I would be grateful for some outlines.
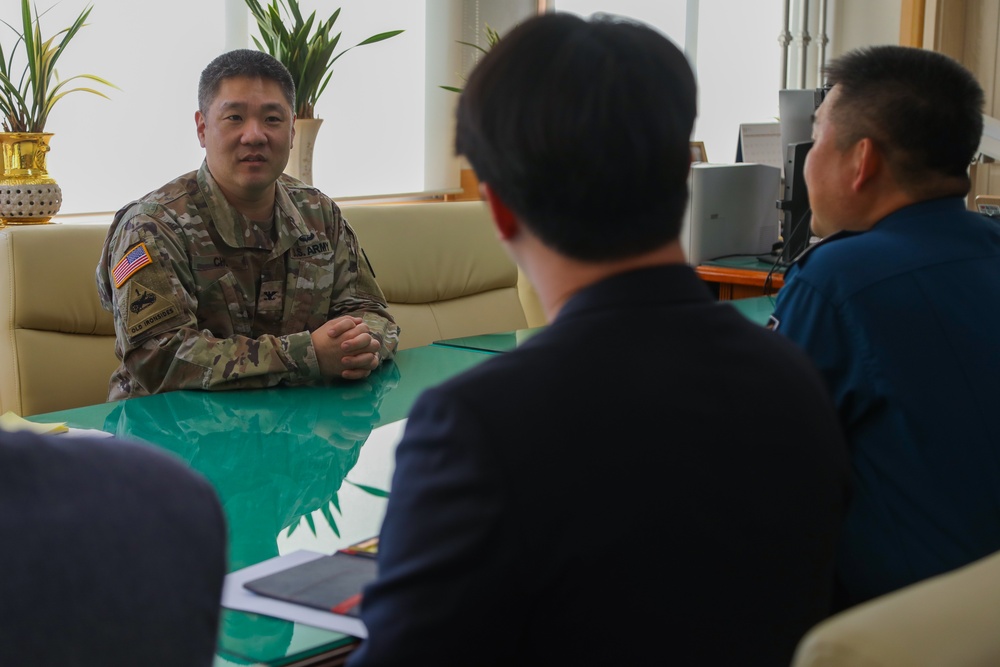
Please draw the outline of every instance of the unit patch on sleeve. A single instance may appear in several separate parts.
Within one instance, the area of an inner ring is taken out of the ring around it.
[[[130,277],[143,267],[151,263],[152,260],[144,243],[140,243],[127,252],[116,265],[113,270],[112,275],[116,289],[121,287]]]
[[[127,300],[128,310],[125,326],[129,338],[133,339],[144,331],[155,325],[168,320],[178,315],[180,311],[172,299],[166,297],[154,289],[141,284],[138,279],[132,281],[129,285],[129,292]]]

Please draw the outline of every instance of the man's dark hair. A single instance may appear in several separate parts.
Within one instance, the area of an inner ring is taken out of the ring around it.
[[[466,157],[480,181],[485,182],[546,244],[571,257],[584,260],[618,259],[646,252],[679,236],[687,195],[691,132],[696,115],[696,82],[686,56],[664,35],[643,24],[604,14],[586,20],[567,13],[547,13],[524,21],[499,40],[471,73],[460,98],[457,113],[456,152]]]
[[[873,46],[854,50],[832,61],[825,69],[827,84],[838,86],[839,97],[829,114],[837,130],[838,147],[845,148],[867,136],[886,154],[892,174],[906,188],[916,188],[945,176],[962,179],[968,184],[968,169],[978,149],[983,127],[982,113],[984,101],[982,88],[972,74],[958,62],[943,54],[913,47],[893,46]]]
[[[237,49],[222,54],[210,62],[201,73],[198,90],[198,99],[199,109],[203,115],[207,113],[217,94],[222,81],[227,78],[238,77],[260,78],[276,82],[280,87],[293,113],[295,112],[295,84],[289,71],[282,63],[272,56],[261,51],[250,49]]]

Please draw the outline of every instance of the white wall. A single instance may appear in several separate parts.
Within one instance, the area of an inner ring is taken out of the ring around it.
[[[833,31],[830,46],[831,56],[837,56],[857,47],[884,44],[899,44],[901,13],[901,0],[836,0],[836,12],[833,18]]]

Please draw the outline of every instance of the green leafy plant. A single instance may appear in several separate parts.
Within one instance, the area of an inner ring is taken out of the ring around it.
[[[101,77],[90,74],[78,75],[59,81],[55,65],[71,40],[85,24],[93,5],[85,8],[71,25],[46,40],[42,35],[37,5],[32,16],[29,0],[21,0],[22,32],[5,21],[0,20],[17,34],[17,40],[7,54],[0,43],[0,111],[3,115],[3,129],[8,132],[43,132],[53,106],[66,95],[73,92],[88,92],[109,99],[106,94],[96,89],[86,87],[64,88],[70,82],[80,79],[87,79],[114,88],[118,88]],[[14,58],[18,46],[22,45],[27,63],[15,83]]]
[[[316,11],[312,13],[304,20],[297,0],[273,0],[263,7],[258,0],[245,0],[257,24],[262,39],[253,38],[258,49],[272,55],[289,69],[296,86],[295,114],[301,119],[315,118],[315,105],[331,79],[333,63],[353,48],[382,41],[400,34],[404,30],[396,30],[379,33],[334,55],[342,33],[331,36],[341,10],[337,9],[328,20],[316,23]],[[285,25],[291,21],[291,30]]]
[[[487,24],[483,24],[487,39],[487,47],[485,48],[475,43],[462,41],[456,41],[460,44],[471,47],[485,54],[487,53],[489,49],[493,48],[499,40],[500,36],[497,31],[492,28]],[[451,86],[440,85],[439,88],[457,93],[462,93],[462,88]]]

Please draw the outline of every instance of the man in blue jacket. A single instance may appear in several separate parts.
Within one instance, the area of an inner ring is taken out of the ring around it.
[[[968,169],[976,154],[982,131],[983,92],[973,76],[955,61],[941,54],[915,48],[880,46],[850,52],[826,67],[830,89],[815,115],[814,142],[803,169],[812,209],[812,233],[824,238],[791,266],[777,301],[772,325],[807,351],[825,377],[853,452],[855,492],[839,554],[840,606],[850,605],[960,566],[1000,549],[1000,422],[996,417],[1000,396],[1000,223],[965,208],[970,185]]]
[[[500,240],[533,282],[551,324],[513,351],[504,353],[423,394],[413,407],[399,447],[378,554],[379,578],[363,592],[361,615],[369,634],[352,658],[351,667],[375,665],[788,665],[800,635],[831,611],[835,543],[846,508],[850,464],[832,404],[815,369],[793,344],[716,300],[685,259],[678,237],[686,204],[690,137],[696,113],[696,82],[685,55],[660,32],[622,19],[550,13],[527,20],[499,40],[472,73],[459,101],[456,146],[476,171]]]

